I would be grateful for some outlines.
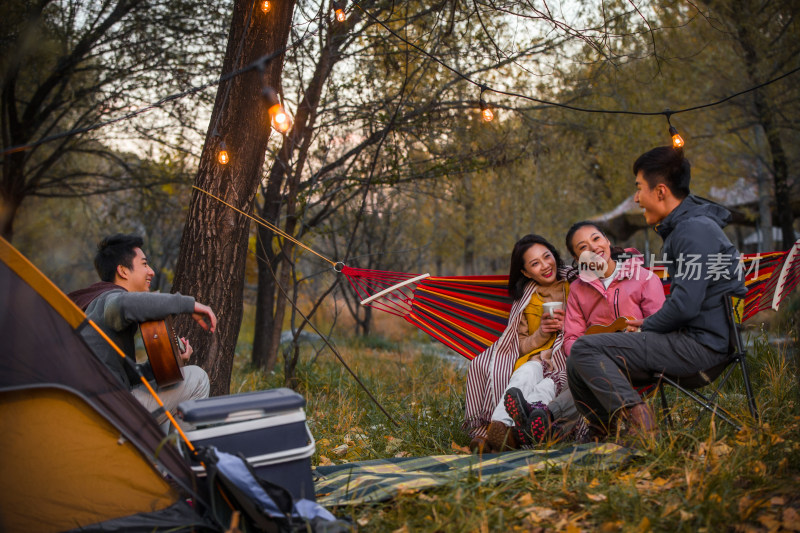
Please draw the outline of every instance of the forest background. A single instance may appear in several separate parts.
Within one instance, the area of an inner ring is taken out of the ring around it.
[[[757,251],[784,249],[792,242],[800,194],[797,176],[800,163],[800,34],[795,3],[787,0],[727,2],[635,1],[563,2],[395,2],[368,0],[346,4],[347,20],[336,21],[332,2],[277,0],[266,13],[261,2],[121,0],[103,2],[10,0],[2,4],[2,179],[0,186],[2,232],[66,293],[96,281],[91,262],[97,240],[114,231],[142,233],[156,274],[152,289],[190,293],[217,311],[221,324],[214,338],[191,331],[197,362],[210,371],[213,395],[228,393],[238,343],[247,345],[252,367],[270,371],[282,360],[286,382],[292,384],[307,316],[324,333],[342,338],[376,333],[372,310],[358,306],[351,288],[328,260],[362,268],[444,275],[505,274],[512,243],[530,231],[545,235],[566,254],[562,239],[570,223],[611,211],[632,195],[632,160],[647,149],[670,142],[666,117],[682,133],[693,168],[693,193],[737,206],[743,224],[730,230],[738,245],[757,228],[762,232]],[[295,122],[286,135],[271,130],[265,88],[274,88]],[[655,253],[661,246],[654,232],[643,230],[615,235],[617,242]],[[281,229],[288,240],[195,189],[194,185]],[[481,120],[481,98],[494,109],[494,121]],[[288,329],[295,342],[281,346],[281,334]],[[217,154],[225,148],[231,161],[220,165]],[[240,339],[243,318],[253,325]]]

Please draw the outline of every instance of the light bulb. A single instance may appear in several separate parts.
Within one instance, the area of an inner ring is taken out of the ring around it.
[[[264,13],[268,13],[271,9],[271,2],[268,0],[263,0],[261,3],[261,8]]]
[[[494,118],[494,114],[490,106],[481,98],[480,103],[482,119],[487,122],[491,122]]]
[[[684,144],[684,141],[680,135],[675,127],[670,125],[669,132],[671,134],[672,138],[673,147],[677,149],[679,148],[683,148]]]
[[[269,114],[271,118],[271,126],[277,131],[284,133],[290,129],[292,125],[292,120],[288,113],[287,114],[280,104],[276,104],[269,108]]]
[[[225,165],[229,162],[229,156],[227,151],[223,149],[219,151],[217,159],[220,164]]]
[[[343,22],[346,20],[346,16],[345,11],[341,8],[336,8],[335,11],[335,16],[337,21],[339,22]]]
[[[276,91],[270,87],[264,87],[262,94],[266,98],[268,107],[268,113],[270,117],[271,124],[274,129],[282,133],[287,132],[292,126],[293,122],[291,116],[283,109]]]

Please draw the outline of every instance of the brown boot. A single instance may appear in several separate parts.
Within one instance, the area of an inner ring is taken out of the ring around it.
[[[650,438],[658,436],[658,429],[653,412],[647,403],[643,402],[622,410],[622,416],[627,423],[628,433],[627,437],[636,438]]]
[[[515,437],[511,427],[507,426],[501,422],[497,421],[492,421],[489,426],[487,432],[487,439],[490,446],[496,451],[514,450],[519,448],[519,445]]]
[[[480,455],[484,453],[492,453],[493,450],[491,448],[486,437],[478,436],[471,439],[469,444],[469,448],[471,452]]]

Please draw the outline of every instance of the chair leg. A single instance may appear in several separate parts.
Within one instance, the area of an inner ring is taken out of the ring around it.
[[[759,421],[759,416],[755,399],[750,380],[745,357],[741,356],[739,361],[744,382],[750,411],[751,415],[757,424]]]
[[[738,430],[741,430],[741,426],[734,421],[733,417],[713,400],[710,399],[698,392],[687,389],[665,376],[664,381],[678,390],[694,401],[705,410],[712,413]],[[699,415],[695,422],[696,424],[699,419]],[[719,393],[717,389],[715,396]]]
[[[660,395],[662,412],[667,423],[667,425],[670,429],[673,427],[669,406],[667,401],[665,391],[662,382],[659,380],[657,387],[659,391]]]

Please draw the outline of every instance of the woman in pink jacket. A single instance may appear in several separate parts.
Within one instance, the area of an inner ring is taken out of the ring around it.
[[[658,311],[665,300],[663,286],[658,276],[644,267],[639,252],[632,248],[626,249],[611,246],[609,239],[593,222],[583,221],[575,224],[569,229],[566,238],[566,245],[579,267],[579,278],[571,284],[567,304],[563,348],[565,355],[569,356],[570,348],[577,338],[585,334],[588,327],[594,325],[608,325],[621,317],[642,319]],[[531,405],[526,422],[532,440],[540,441],[550,435],[554,424],[572,425],[579,419],[570,391],[566,389],[546,406],[539,404]]]

